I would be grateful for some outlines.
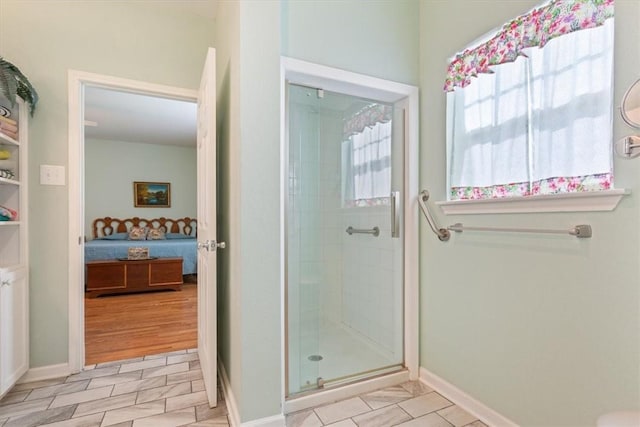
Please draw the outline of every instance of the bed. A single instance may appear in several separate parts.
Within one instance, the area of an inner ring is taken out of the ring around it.
[[[182,257],[182,275],[197,274],[197,262],[196,219],[187,217],[175,219],[160,217],[162,218],[146,219],[137,217],[124,219],[105,217],[94,219],[92,226],[92,240],[85,242],[85,263],[100,260],[116,260],[120,258],[127,258],[129,247],[149,247],[149,257],[168,258]],[[166,238],[159,240],[128,240],[129,232],[134,227],[143,227],[149,229],[158,229],[163,231]]]

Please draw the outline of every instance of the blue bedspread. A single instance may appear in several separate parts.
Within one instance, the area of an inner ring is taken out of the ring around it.
[[[174,240],[153,240],[143,241],[121,240],[92,240],[85,243],[85,262],[99,260],[123,258],[127,257],[129,247],[149,247],[149,257],[183,257],[183,274],[197,274],[197,239],[176,239]]]

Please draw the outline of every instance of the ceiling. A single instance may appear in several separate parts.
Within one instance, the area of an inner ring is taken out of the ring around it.
[[[87,86],[85,90],[85,139],[98,139],[129,142],[184,146],[196,146],[197,109],[196,103],[125,92],[102,88]]]

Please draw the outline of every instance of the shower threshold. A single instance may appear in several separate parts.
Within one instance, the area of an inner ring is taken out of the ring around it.
[[[318,388],[314,385],[312,389],[301,392],[286,398],[282,411],[286,414],[309,408],[358,395],[364,393],[374,391],[378,389],[397,385],[410,380],[409,376],[409,372],[405,367],[396,365],[376,370],[376,374],[372,376],[373,372],[366,372],[353,376],[328,380],[323,383],[323,388]]]

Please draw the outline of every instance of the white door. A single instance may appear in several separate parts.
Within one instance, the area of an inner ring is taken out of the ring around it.
[[[28,369],[29,365],[28,302],[28,293],[27,270],[24,266],[14,268],[0,269],[0,397],[4,395]]]
[[[209,48],[200,84],[198,99],[197,160],[197,206],[198,224],[197,228],[198,242],[198,350],[204,383],[210,406],[217,406],[217,385],[216,376],[217,370],[216,279],[216,251],[218,247],[224,247],[224,244],[218,244],[216,239],[216,98],[215,49]]]

